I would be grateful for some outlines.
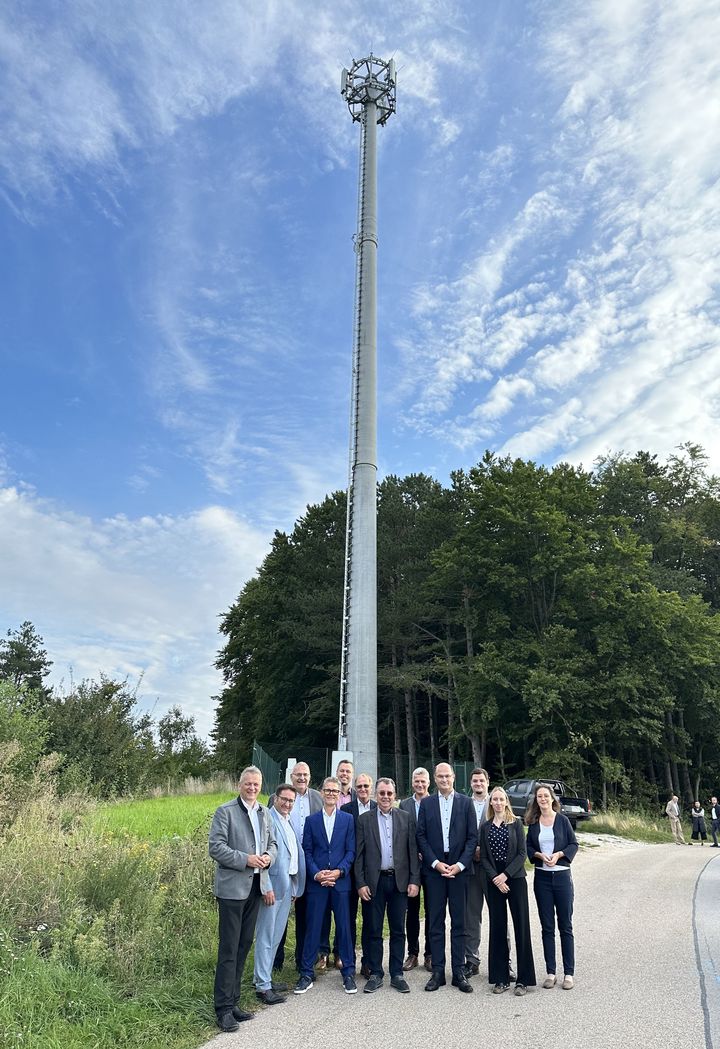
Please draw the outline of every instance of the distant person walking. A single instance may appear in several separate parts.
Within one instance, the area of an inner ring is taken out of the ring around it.
[[[720,831],[720,805],[716,796],[711,796],[711,808],[710,812],[711,822],[711,832],[713,840],[711,847],[719,847],[718,838],[718,831]]]
[[[686,845],[684,837],[680,818],[679,799],[677,795],[673,794],[668,802],[666,806],[666,813],[670,821],[670,827],[674,842],[679,845]]]
[[[692,826],[692,840],[695,841],[701,839],[701,844],[703,847],[707,839],[707,834],[704,809],[696,799],[691,810]]]

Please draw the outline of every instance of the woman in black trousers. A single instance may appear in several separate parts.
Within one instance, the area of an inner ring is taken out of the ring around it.
[[[568,990],[574,986],[575,957],[572,918],[573,913],[574,889],[570,866],[578,850],[575,833],[569,820],[561,811],[560,804],[551,787],[538,786],[525,818],[528,825],[527,846],[528,856],[535,866],[534,889],[542,931],[542,939],[546,970],[546,977],[543,983],[544,988],[553,988],[557,982],[556,969],[555,918],[560,936],[564,976],[562,988]]]
[[[526,871],[524,866],[526,857],[525,835],[522,824],[513,813],[504,790],[498,787],[492,791],[490,799],[493,818],[481,823],[480,836],[481,863],[487,875],[487,899],[490,924],[489,939],[489,982],[494,984],[493,993],[502,993],[510,987],[509,953],[507,935],[507,909],[509,905],[513,921],[517,958],[516,996],[525,995],[527,986],[535,986],[536,981],[530,934]]]

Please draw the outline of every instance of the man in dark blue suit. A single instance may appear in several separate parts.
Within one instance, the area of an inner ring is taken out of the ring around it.
[[[417,828],[417,844],[422,857],[422,867],[426,883],[432,965],[432,974],[425,987],[426,991],[434,991],[445,984],[445,929],[446,909],[450,910],[452,985],[467,993],[473,990],[464,972],[465,948],[466,872],[471,865],[477,840],[477,824],[474,808],[469,798],[454,791],[455,773],[449,764],[441,763],[436,766],[434,777],[438,792],[422,800],[419,808]]]
[[[329,777],[324,780],[322,788],[323,810],[309,816],[304,823],[303,846],[306,862],[306,889],[307,907],[305,940],[300,969],[300,978],[293,993],[303,994],[313,986],[313,969],[320,942],[323,919],[330,908],[334,914],[338,947],[342,964],[342,976],[345,993],[357,993],[354,976],[355,970],[355,954],[351,934],[349,899],[351,884],[350,874],[355,856],[355,829],[353,817],[349,814],[338,810],[336,806],[341,784],[335,777]]]

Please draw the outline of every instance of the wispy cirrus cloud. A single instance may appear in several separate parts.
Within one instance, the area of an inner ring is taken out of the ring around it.
[[[720,23],[709,5],[637,4],[595,3],[569,9],[537,28],[535,64],[544,81],[544,95],[559,100],[556,108],[539,114],[539,126],[528,132],[539,145],[530,168],[527,202],[485,234],[486,247],[457,275],[423,286],[416,298],[416,339],[405,339],[406,353],[422,363],[421,391],[406,419],[417,429],[444,433],[464,449],[492,437],[504,451],[543,458],[602,451],[619,439],[624,447],[652,445],[662,452],[691,437],[717,450],[717,401],[712,392],[720,376],[718,282],[720,255],[720,69],[714,56],[720,48]],[[495,174],[491,163],[477,194],[479,201],[492,196]],[[468,184],[468,214],[474,224],[483,221]],[[476,404],[468,406],[468,391],[474,388]],[[653,419],[662,404],[663,422]]]

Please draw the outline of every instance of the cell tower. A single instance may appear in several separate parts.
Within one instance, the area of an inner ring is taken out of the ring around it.
[[[352,367],[349,474],[348,485],[338,751],[352,750],[356,769],[377,776],[377,549],[376,530],[377,438],[376,406],[377,344],[377,124],[384,125],[396,108],[396,74],[394,60],[386,62],[372,55],[354,62],[349,70],[343,69],[340,89],[352,116],[361,126],[357,232],[353,241],[356,254],[356,277]]]

